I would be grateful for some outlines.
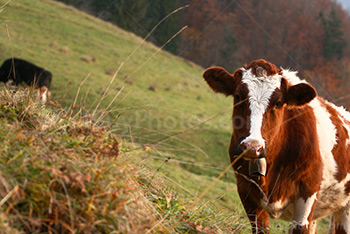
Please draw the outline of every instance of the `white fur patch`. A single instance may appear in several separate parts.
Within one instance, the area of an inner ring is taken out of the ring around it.
[[[38,89],[38,90],[40,102],[40,104],[44,105],[47,101],[49,97],[50,92],[49,91],[47,87],[44,86]]]
[[[302,83],[308,83],[304,80],[301,80],[297,75],[298,72],[296,71],[292,71],[285,69],[282,68],[281,71],[282,69],[282,74],[284,78],[286,78],[291,85],[294,85]]]
[[[282,214],[284,210],[288,203],[288,200],[283,201],[281,200],[280,200],[276,202],[270,203],[265,202],[267,201],[262,200],[261,203],[262,207],[266,210],[273,219],[279,218]]]
[[[41,104],[45,104],[47,100],[47,90],[45,90],[44,93],[41,94]]]
[[[326,108],[320,105],[322,104],[320,102],[317,98],[311,101],[309,105],[313,108],[314,114],[316,118],[317,124],[317,130],[318,140],[320,152],[324,166],[323,171],[323,182],[321,186],[321,189],[329,186],[334,180],[334,176],[337,170],[337,165],[332,154],[332,150],[337,142],[336,135],[336,129],[331,120],[330,115]]]
[[[318,201],[315,208],[314,215],[313,219],[318,219],[326,216],[333,212],[333,211],[338,210],[346,206],[350,201],[350,197],[346,194],[345,193],[345,185],[350,179],[350,174],[347,174],[346,178],[339,182],[334,179],[330,181],[323,180],[321,186],[319,193]],[[324,185],[328,184],[328,186]]]
[[[346,146],[349,146],[350,142],[350,128],[348,124],[345,122],[350,122],[350,113],[346,111],[346,109],[344,107],[340,106],[340,107],[333,104],[334,103],[330,103],[326,102],[330,105],[338,112],[338,116],[341,120],[343,125],[347,131],[348,133],[348,138],[346,140]]]
[[[250,135],[245,139],[241,142],[247,142],[253,140],[257,141],[263,146],[265,146],[265,142],[262,136],[261,131],[263,116],[268,106],[270,98],[275,89],[280,87],[281,81],[281,76],[277,74],[272,76],[264,77],[258,77],[254,75],[250,69],[246,70],[242,68],[243,74],[242,79],[242,83],[247,84],[248,88],[248,95],[251,113],[250,118]]]

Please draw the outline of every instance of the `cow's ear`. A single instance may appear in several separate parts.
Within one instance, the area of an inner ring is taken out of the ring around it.
[[[235,91],[238,81],[238,80],[237,76],[241,77],[242,76],[242,72],[241,70],[237,70],[234,75],[233,75],[228,72],[223,68],[219,67],[213,67],[206,70],[203,75],[204,78],[208,84],[212,89],[214,92],[221,93],[227,96],[229,95],[233,95]]]
[[[295,106],[301,106],[306,104],[313,100],[317,95],[317,93],[314,87],[313,87],[309,84],[305,83],[302,83],[288,87],[286,93],[285,97],[285,101],[288,105]]]

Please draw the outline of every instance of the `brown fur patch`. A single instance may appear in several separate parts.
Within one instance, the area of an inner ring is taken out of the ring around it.
[[[260,60],[255,60],[250,63],[249,65],[245,65],[244,68],[247,69],[252,69],[252,73],[257,76],[262,76],[260,67],[266,71],[266,75],[269,76],[279,73],[280,71],[275,65],[263,59],[258,59]]]
[[[338,234],[347,234],[347,233],[342,226],[338,225],[337,225],[335,229],[335,233]]]
[[[346,195],[350,195],[350,181],[349,181],[345,184],[344,188],[345,186],[345,193]]]
[[[280,200],[290,199],[296,191],[305,199],[309,197],[318,190],[321,182],[322,174],[322,168],[320,154],[318,148],[318,143],[316,127],[316,119],[311,108],[306,106],[302,108],[284,108],[283,113],[278,116],[272,113],[267,118],[272,119],[262,128],[263,136],[267,143],[267,147],[268,151],[267,156],[268,165],[270,172],[266,177],[266,183],[269,188],[268,190],[271,195],[270,202],[274,202]],[[272,114],[281,119],[279,121],[272,118]],[[276,185],[276,176],[280,178]]]

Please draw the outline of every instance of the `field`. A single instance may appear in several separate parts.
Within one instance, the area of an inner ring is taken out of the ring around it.
[[[204,69],[190,62],[163,51],[140,38],[117,27],[57,2],[49,0],[12,0],[0,14],[0,62],[12,56],[26,59],[53,72],[52,98],[57,104],[51,108],[92,120],[94,127],[106,126],[109,134],[114,134],[121,143],[126,162],[138,168],[148,168],[147,184],[162,180],[168,194],[176,193],[176,203],[191,204],[183,201],[195,201],[229,164],[228,149],[231,133],[230,117],[232,110],[232,99],[214,94],[207,86],[201,77]],[[237,194],[233,170],[229,170],[203,197],[198,204],[202,204],[198,210],[204,213],[192,215],[197,227],[202,222],[215,228],[213,221],[220,223],[232,214],[236,217],[235,221],[247,225],[242,207]],[[166,220],[168,213],[181,214],[181,208],[169,209],[169,196],[163,196],[164,200],[152,197],[151,203],[157,204],[158,210]],[[275,221],[272,228],[285,228],[286,224]],[[87,165],[81,164],[82,168],[92,167],[94,161],[88,161]],[[228,230],[227,223],[215,230]],[[71,141],[64,136],[56,141]],[[225,214],[214,218],[215,214],[221,211]],[[172,233],[172,226],[164,229]],[[9,130],[3,128],[3,136]]]
[[[212,94],[201,77],[203,69],[195,65],[164,52],[157,53],[150,61],[140,68],[142,64],[155,54],[158,48],[146,43],[122,66],[113,83],[108,86],[114,74],[105,74],[110,70],[116,71],[121,64],[142,40],[109,24],[79,12],[74,9],[52,1],[12,1],[2,13],[1,48],[0,60],[4,60],[12,55],[29,60],[53,72],[52,94],[54,99],[66,107],[72,105],[79,86],[85,78],[89,76],[81,88],[75,108],[93,113],[105,90],[109,88],[108,93],[98,108],[99,113],[103,112],[109,114],[103,119],[108,121],[114,131],[136,144],[149,145],[154,158],[161,163],[171,154],[172,158],[168,163],[186,171],[191,171],[201,175],[218,175],[228,162],[227,150],[230,137],[230,124],[231,100]],[[95,56],[97,61],[88,63],[80,59],[84,57]],[[107,109],[108,105],[117,94],[114,103]],[[177,133],[177,135],[168,140],[164,139]],[[68,48],[68,52],[62,52],[62,48]],[[219,113],[219,115],[207,121],[207,119]],[[123,81],[127,78],[132,82]],[[155,90],[150,90],[153,85]]]

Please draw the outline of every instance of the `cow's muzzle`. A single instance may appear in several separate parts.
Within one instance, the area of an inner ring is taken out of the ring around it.
[[[243,152],[243,158],[245,158],[247,160],[255,160],[260,158],[264,158],[266,154],[265,155],[265,150],[263,145],[262,145],[257,141],[249,141],[247,142],[243,142],[240,144],[240,148]]]
[[[249,141],[247,142],[241,142],[240,146],[239,146],[241,151],[242,149],[243,153],[243,157],[244,159],[249,160],[249,175],[253,177],[258,176],[264,176],[266,175],[267,167],[266,158],[265,160],[266,154],[265,149],[263,145],[262,145],[257,141]]]

